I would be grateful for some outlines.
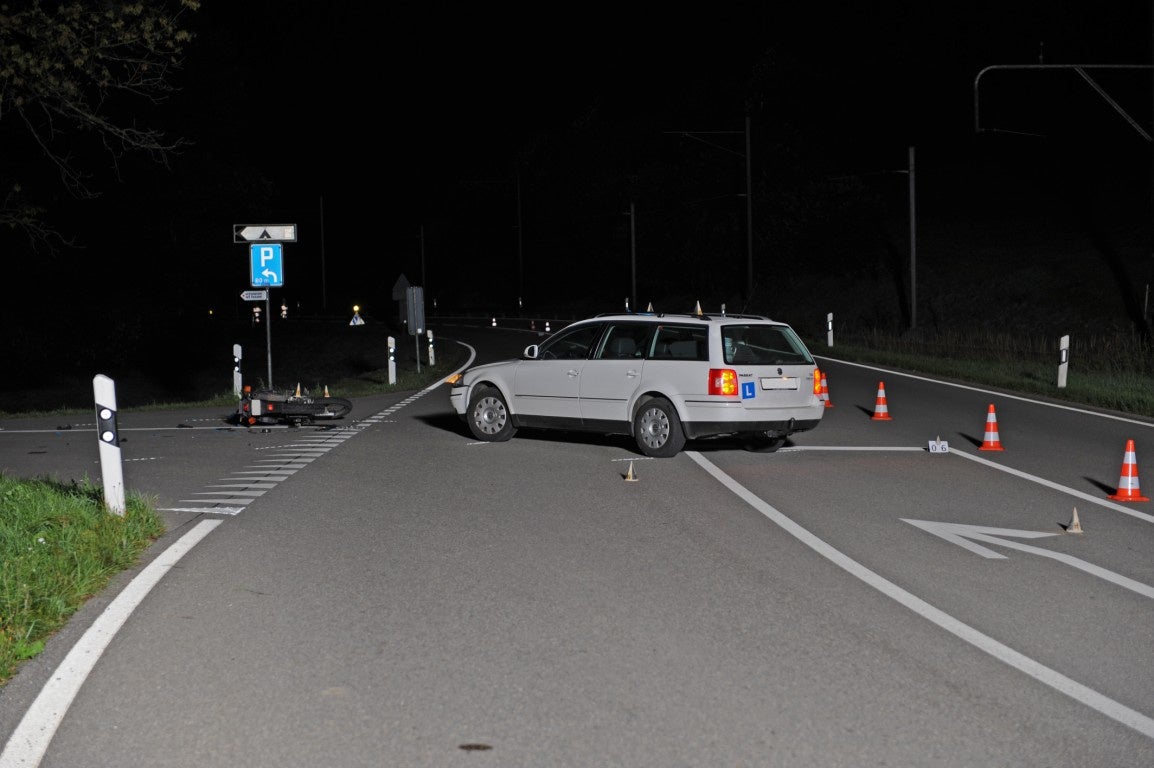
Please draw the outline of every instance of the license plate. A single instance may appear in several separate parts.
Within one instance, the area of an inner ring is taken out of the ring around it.
[[[760,380],[762,390],[798,390],[798,379],[795,377],[762,377]]]

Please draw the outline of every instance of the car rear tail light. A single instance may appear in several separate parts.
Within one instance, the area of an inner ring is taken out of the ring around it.
[[[731,369],[710,369],[709,374],[707,391],[709,395],[738,395],[737,375],[735,370]]]
[[[820,397],[822,393],[821,384],[822,375],[820,369],[815,367],[813,379],[813,393]]]

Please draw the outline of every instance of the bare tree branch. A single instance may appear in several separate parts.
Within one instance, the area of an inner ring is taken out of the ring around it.
[[[184,47],[193,37],[181,24],[186,13],[198,10],[200,0],[160,0],[155,3],[81,0],[46,6],[38,0],[15,0],[0,5],[0,125],[8,142],[20,137],[40,153],[41,167],[54,169],[64,189],[81,200],[100,194],[91,184],[93,169],[85,166],[81,150],[90,144],[104,151],[118,179],[122,159],[130,153],[141,153],[164,165],[171,153],[188,144],[182,138],[171,138],[161,130],[137,124],[140,108],[158,105],[176,91],[171,78],[181,67]],[[0,153],[0,224],[24,231],[31,243],[53,249],[71,242],[46,222],[47,208],[28,199],[22,177],[31,180],[38,165],[15,153]]]

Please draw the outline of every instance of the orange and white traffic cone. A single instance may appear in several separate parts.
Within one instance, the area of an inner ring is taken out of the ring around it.
[[[876,399],[875,410],[871,420],[892,420],[892,417],[889,415],[884,386],[884,382],[879,382]]]
[[[1149,498],[1141,495],[1135,451],[1134,440],[1127,440],[1117,491],[1108,498],[1120,501],[1149,501]]]
[[[828,387],[827,377],[824,371],[822,371],[820,379],[820,398],[824,403],[824,408],[831,408],[835,406],[831,403]]]
[[[326,386],[325,384],[323,397],[326,398],[330,398],[330,394],[327,385]]]
[[[986,451],[1002,451],[1004,449],[1000,442],[999,434],[994,404],[989,404],[984,438],[979,450]]]

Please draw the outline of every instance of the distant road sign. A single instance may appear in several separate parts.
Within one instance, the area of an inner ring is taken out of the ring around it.
[[[268,292],[265,290],[251,290],[247,291],[243,291],[241,294],[242,299],[246,301],[256,301],[267,300],[268,296]]]
[[[250,244],[251,286],[255,288],[266,287],[282,287],[284,283],[283,260],[283,245],[279,243]]]
[[[296,224],[281,224],[279,225],[234,225],[234,243],[257,242],[296,242]]]

